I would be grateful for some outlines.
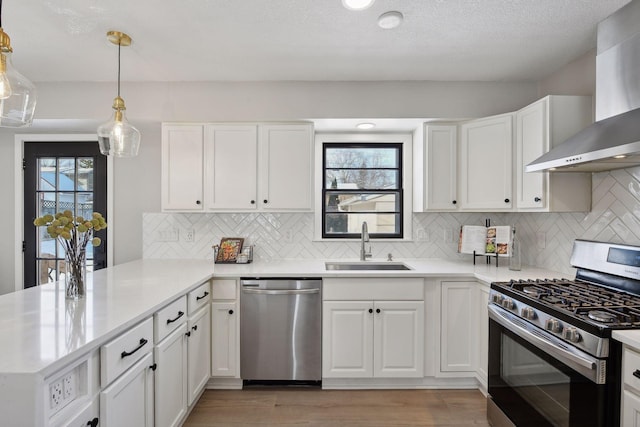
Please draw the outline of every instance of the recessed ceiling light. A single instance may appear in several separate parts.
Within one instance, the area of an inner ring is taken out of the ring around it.
[[[368,122],[364,122],[356,125],[357,128],[363,130],[367,130],[375,128],[376,125],[373,123]]]
[[[384,29],[392,29],[397,28],[401,24],[403,20],[403,14],[397,11],[389,11],[379,16],[378,21],[378,26]]]
[[[363,10],[368,8],[373,4],[375,0],[342,0],[343,6],[348,9],[351,10]]]

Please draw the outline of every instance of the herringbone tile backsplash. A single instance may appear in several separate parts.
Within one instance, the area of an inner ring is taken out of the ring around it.
[[[413,242],[372,241],[373,258],[385,258],[389,252],[396,258],[468,258],[471,263],[471,256],[457,254],[457,237],[460,226],[466,224],[484,225],[486,217],[495,225],[516,225],[523,249],[523,263],[565,273],[572,274],[569,261],[573,240],[577,238],[640,245],[640,167],[593,174],[592,212],[585,213],[414,213],[413,218]],[[357,258],[359,254],[359,241],[337,242],[314,241],[314,215],[310,213],[209,213],[205,214],[147,213],[143,215],[143,258],[196,258],[213,259],[212,246],[220,241],[220,237],[245,237],[248,243],[255,245],[255,258],[266,261],[279,258],[330,259]],[[190,230],[194,231],[194,242],[185,242],[185,236]]]

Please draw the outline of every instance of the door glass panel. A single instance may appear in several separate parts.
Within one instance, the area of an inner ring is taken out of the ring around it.
[[[41,158],[38,162],[38,174],[39,178],[38,183],[39,189],[40,191],[55,190],[56,186],[56,158]]]
[[[86,219],[92,218],[93,208],[93,193],[77,193],[77,211],[75,212],[75,216],[81,216]]]
[[[56,212],[60,212],[62,211],[69,210],[75,213],[75,193],[69,192],[58,192],[58,204]]]
[[[77,191],[93,191],[93,158],[77,158],[78,163],[77,184]]]
[[[570,398],[570,383],[572,379],[506,335],[502,334],[501,376],[504,381],[534,408],[555,426],[569,426]]]
[[[60,158],[58,161],[58,173],[57,177],[58,181],[57,189],[64,191],[74,191],[75,171],[75,159],[71,158]]]

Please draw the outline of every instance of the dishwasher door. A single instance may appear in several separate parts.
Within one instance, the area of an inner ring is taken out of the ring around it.
[[[305,382],[321,380],[321,326],[322,281],[318,279],[243,279],[241,283],[240,309],[241,349],[241,378],[245,381],[298,381]]]

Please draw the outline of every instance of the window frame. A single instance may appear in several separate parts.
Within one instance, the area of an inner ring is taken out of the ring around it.
[[[373,145],[378,144],[389,146],[391,144],[401,144],[400,155],[401,155],[399,167],[401,173],[400,182],[400,226],[402,235],[397,237],[391,237],[385,234],[378,234],[370,233],[371,238],[380,241],[412,241],[412,198],[413,192],[412,185],[413,177],[412,173],[413,169],[412,154],[413,135],[408,133],[316,133],[315,138],[315,188],[319,191],[314,199],[315,213],[314,241],[331,241],[335,242],[356,241],[360,239],[360,233],[343,236],[325,236],[324,232],[325,162],[324,143],[336,143],[348,145],[356,145],[364,143]],[[372,190],[378,194],[379,190]]]

